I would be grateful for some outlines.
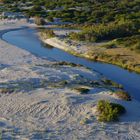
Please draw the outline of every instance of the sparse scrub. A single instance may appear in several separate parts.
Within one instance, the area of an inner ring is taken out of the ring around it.
[[[115,82],[108,79],[102,79],[103,84],[107,85],[108,86],[114,86],[112,87],[123,89],[123,86],[119,84],[118,84]]]
[[[114,93],[118,98],[128,101],[131,101],[131,97],[126,91],[120,90]]]
[[[35,17],[35,24],[38,25],[44,25],[45,23],[44,19],[39,17]]]
[[[137,52],[140,52],[140,35],[136,35],[134,36],[123,38],[118,39],[114,41],[114,45],[115,44],[118,46],[124,47],[128,48]]]
[[[78,67],[82,66],[82,65],[69,62],[63,61],[59,62],[57,62],[56,65],[66,65],[74,67],[78,66]]]
[[[41,31],[40,35],[42,39],[46,39],[55,37],[55,32],[54,34],[53,30],[47,29],[45,29]]]

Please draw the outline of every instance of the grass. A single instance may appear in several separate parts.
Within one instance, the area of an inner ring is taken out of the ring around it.
[[[121,105],[120,104],[112,103],[109,102],[104,100],[99,100],[101,101],[98,101],[97,105],[98,117],[98,121],[103,122],[110,122],[117,121],[119,120],[119,116],[125,113],[126,112],[125,108]]]
[[[139,58],[136,57],[136,55],[131,56],[131,58],[125,57],[129,54],[126,53],[122,50],[123,51],[125,55],[121,55],[115,54],[113,56],[110,52],[109,54],[102,52],[101,51],[97,57],[97,53],[96,55],[95,52],[90,51],[92,52],[88,53],[88,58],[92,59],[91,60],[103,62],[111,64],[117,65],[121,67],[130,71],[134,71],[138,73],[140,73],[140,66],[138,64],[140,63],[136,61],[139,61]],[[132,60],[133,58],[133,62]]]
[[[140,53],[140,35],[136,35],[134,36],[123,38],[117,39],[114,43],[119,46],[129,48],[132,50],[136,51],[136,52]]]

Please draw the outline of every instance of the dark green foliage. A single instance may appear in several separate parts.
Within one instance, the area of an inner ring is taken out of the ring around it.
[[[24,0],[3,0],[5,4],[8,8],[9,4],[11,7],[15,7],[14,5],[12,6],[10,4],[16,3],[17,6],[19,2],[32,2],[33,8],[28,10],[27,11],[28,15],[33,16],[37,15],[44,16],[49,16],[63,18],[64,21],[72,21],[76,23],[106,23],[110,22],[115,21],[135,20],[140,18],[140,11],[139,13],[140,5],[140,1],[138,0],[120,0],[85,0],[50,0]],[[51,10],[55,10],[48,13],[41,7],[43,6],[47,9]]]
[[[19,6],[21,2],[25,3],[27,7],[32,5],[32,9],[23,10],[29,17],[33,17],[36,16],[45,18],[52,22],[54,17],[55,18],[61,18],[62,21],[66,21],[78,24],[77,28],[81,27],[82,32],[76,33],[71,33],[69,38],[82,41],[94,42],[97,42],[115,39],[119,40],[115,43],[126,47],[129,47],[133,50],[140,52],[140,44],[139,37],[135,37],[139,35],[140,31],[140,1],[138,0],[102,0],[50,0],[37,0],[39,1],[33,0],[2,0],[4,1],[5,11],[22,11]],[[110,48],[114,47],[114,45],[107,45],[106,48]]]
[[[106,24],[102,24],[85,26],[82,28],[82,32],[76,33],[71,33],[70,36],[71,39],[85,41],[96,42],[104,40],[109,40],[118,38],[123,37],[132,36],[134,34],[139,34],[139,24],[138,22],[126,21],[125,22],[121,22],[115,23],[117,22],[113,22]]]
[[[103,100],[99,100],[101,101],[98,101],[97,106],[97,110],[99,114],[98,119],[99,121],[104,122],[118,121],[120,115],[126,112],[125,108],[119,104],[111,103],[107,101]]]

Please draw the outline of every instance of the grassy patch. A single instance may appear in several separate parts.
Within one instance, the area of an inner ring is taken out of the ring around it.
[[[130,48],[130,49],[140,53],[140,35],[134,35],[134,36],[123,38],[117,39],[114,43],[119,46],[123,47]]]
[[[122,105],[108,102],[109,101],[101,100],[99,102],[98,100],[97,106],[97,110],[99,114],[98,115],[98,120],[102,122],[107,122],[118,121],[119,119],[119,117],[120,115],[125,113],[126,111],[124,107]]]

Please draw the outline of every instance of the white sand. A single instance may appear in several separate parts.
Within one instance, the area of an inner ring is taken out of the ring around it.
[[[75,91],[68,87],[53,87],[49,86],[49,82],[54,84],[65,79],[71,82],[84,81],[86,85],[90,79],[86,78],[87,77],[91,77],[93,79],[99,80],[103,77],[96,72],[87,69],[82,67],[75,67],[54,65],[54,63],[37,57],[24,50],[20,49],[5,42],[0,39],[0,87],[2,83],[10,83],[10,81],[16,82],[17,81],[24,81],[39,79],[43,79],[48,81],[47,87],[34,89],[27,91],[21,91],[16,93],[8,94],[0,94],[0,128],[2,132],[4,139],[8,139],[8,137],[12,137],[16,138],[20,140],[27,139],[40,140],[44,139],[60,140],[64,139],[69,140],[74,140],[78,139],[83,140],[113,140],[126,140],[124,139],[139,140],[140,138],[140,103],[134,100],[130,102],[122,101],[113,97],[109,95],[110,92],[106,90],[101,91],[95,90],[96,94],[80,95]],[[127,113],[121,118],[119,123],[111,123],[105,124],[97,122],[96,118],[95,118],[93,109],[96,103],[100,99],[107,99],[121,104],[125,106]],[[0,25],[0,33],[7,29],[17,28],[20,27],[20,24],[10,25]],[[88,123],[83,124],[85,118],[88,118]],[[84,76],[86,77],[80,77],[79,73]]]

